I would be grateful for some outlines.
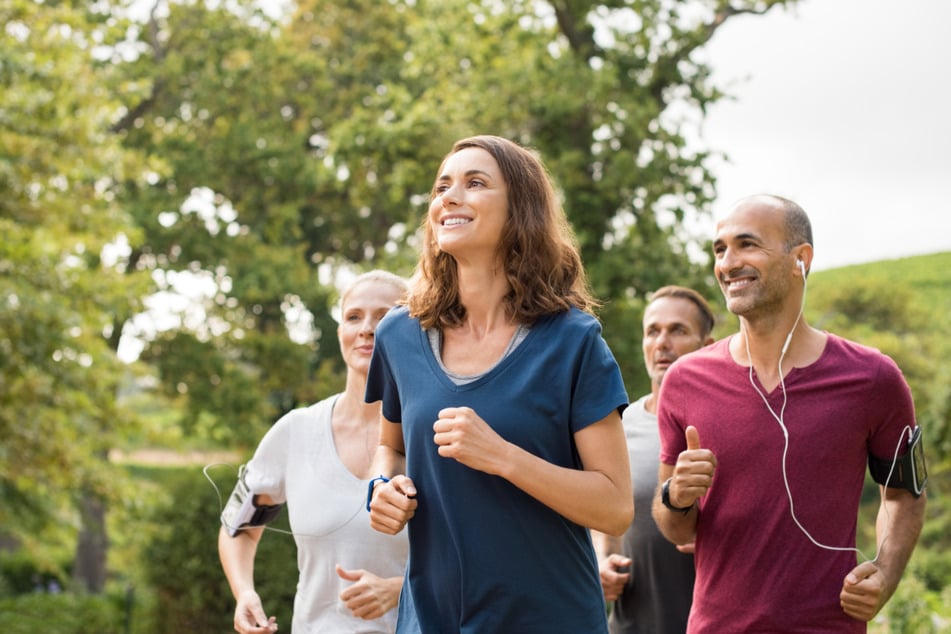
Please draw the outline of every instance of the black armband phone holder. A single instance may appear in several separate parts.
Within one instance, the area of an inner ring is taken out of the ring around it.
[[[241,465],[239,471],[237,483],[221,515],[221,522],[231,537],[235,537],[241,529],[247,527],[262,526],[274,520],[279,514],[285,504],[266,505],[258,506],[254,500],[255,496],[251,493],[244,480],[245,465]]]
[[[902,488],[911,492],[915,497],[919,497],[924,490],[928,479],[921,434],[921,426],[916,426],[911,435],[905,452],[895,457],[894,461],[881,459],[871,454],[868,457],[869,470],[873,478],[878,484],[892,488]]]

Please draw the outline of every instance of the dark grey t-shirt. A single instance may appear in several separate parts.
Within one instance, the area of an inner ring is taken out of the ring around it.
[[[651,515],[652,502],[656,488],[660,446],[656,415],[647,412],[644,407],[647,396],[643,396],[623,412],[623,421],[629,452],[636,510],[634,521],[622,538],[622,554],[632,559],[631,576],[621,597],[613,603],[608,627],[612,634],[684,634],[692,600],[694,580],[694,556],[682,553],[660,533]]]

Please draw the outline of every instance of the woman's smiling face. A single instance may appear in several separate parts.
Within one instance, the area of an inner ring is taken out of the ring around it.
[[[493,257],[501,239],[502,231],[508,219],[508,188],[496,161],[490,153],[480,148],[468,147],[446,157],[434,185],[429,210],[429,220],[438,248],[461,261],[486,252]]]

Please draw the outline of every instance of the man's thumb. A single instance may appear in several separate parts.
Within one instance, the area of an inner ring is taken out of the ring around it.
[[[846,585],[853,585],[857,584],[878,572],[878,568],[873,562],[863,562],[851,571],[845,578]]]
[[[685,436],[688,450],[700,449],[701,447],[698,430],[693,426],[688,426],[685,432]]]

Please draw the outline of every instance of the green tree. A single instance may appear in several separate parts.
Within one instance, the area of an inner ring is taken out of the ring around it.
[[[55,567],[54,548],[62,544],[63,532],[47,527],[63,525],[78,529],[75,560],[72,569],[81,586],[99,591],[105,580],[105,504],[115,492],[114,473],[104,459],[112,444],[134,421],[117,406],[117,390],[123,373],[115,355],[121,324],[141,308],[140,298],[148,291],[147,281],[136,275],[125,275],[108,259],[109,247],[124,235],[134,241],[137,230],[117,203],[117,184],[134,173],[136,163],[109,130],[118,103],[103,88],[103,73],[91,62],[96,34],[108,38],[109,27],[68,3],[43,4],[24,0],[12,0],[1,7],[0,60],[0,230],[0,434],[5,438],[0,453],[0,524],[46,567]]]
[[[134,43],[145,52],[123,67],[124,85],[139,86],[129,94],[126,115],[115,126],[125,144],[162,164],[149,186],[132,191],[127,202],[141,229],[141,241],[133,246],[132,268],[189,272],[212,278],[221,290],[205,309],[221,324],[217,332],[200,332],[196,342],[171,332],[152,346],[146,358],[157,363],[168,391],[188,392],[190,420],[218,421],[219,437],[246,441],[283,408],[316,398],[313,369],[339,363],[329,316],[327,280],[334,270],[385,265],[408,274],[435,167],[454,139],[468,134],[495,132],[539,149],[561,188],[595,291],[604,301],[605,331],[626,375],[646,387],[640,368],[638,319],[646,291],[673,282],[709,287],[706,264],[690,261],[686,247],[698,238],[683,229],[716,195],[707,150],[688,148],[685,109],[701,113],[721,96],[696,53],[721,25],[739,13],[761,13],[788,2],[661,1],[467,3],[466,0],[299,2],[292,16],[265,15],[253,1],[228,4],[168,3],[168,12],[154,12]],[[294,302],[315,316],[315,345],[288,346],[288,306]],[[213,208],[203,214],[187,207],[195,192],[209,191]],[[172,351],[191,351],[188,361],[159,359]],[[245,402],[277,405],[269,418],[259,407],[246,407]],[[237,379],[237,373],[250,372],[250,385]]]
[[[127,82],[140,81],[145,88],[114,128],[127,146],[162,159],[149,186],[130,186],[126,204],[143,230],[143,239],[133,247],[129,266],[156,273],[163,290],[174,290],[174,276],[209,280],[216,289],[202,306],[205,317],[195,327],[168,331],[152,343],[143,358],[159,368],[167,392],[184,395],[187,404],[183,422],[189,430],[207,429],[214,438],[248,446],[275,417],[293,406],[313,400],[330,389],[326,383],[314,384],[313,376],[325,361],[339,366],[335,337],[316,338],[321,345],[289,340],[288,310],[298,308],[314,315],[314,333],[332,332],[335,326],[329,314],[330,289],[318,282],[316,267],[350,242],[344,231],[359,229],[352,213],[343,218],[324,214],[308,138],[312,136],[299,112],[309,98],[305,84],[313,74],[285,49],[272,19],[248,3],[246,13],[194,4],[170,4],[167,16],[157,18],[141,32],[149,51],[123,68]],[[319,249],[307,247],[306,231],[329,220]]]

